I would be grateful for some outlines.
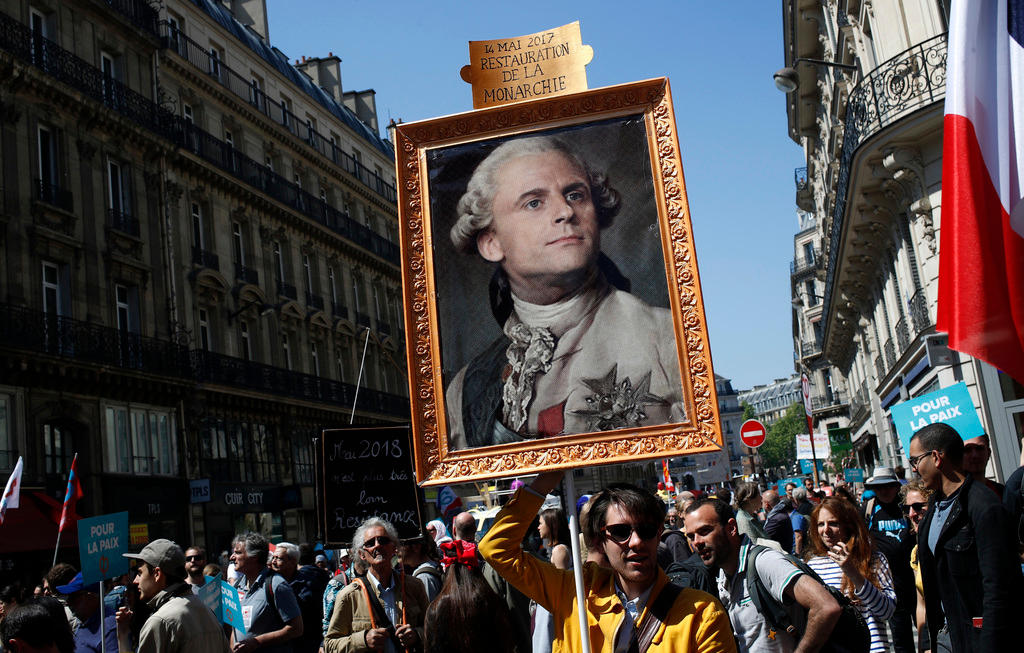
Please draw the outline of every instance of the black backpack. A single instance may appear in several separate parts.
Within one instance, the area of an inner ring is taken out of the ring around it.
[[[841,608],[840,617],[824,646],[820,649],[822,653],[868,653],[871,641],[867,623],[860,611],[841,590],[827,585],[806,563],[791,555],[783,553],[787,560],[807,575],[823,585],[835,599]],[[799,604],[793,604],[795,615],[785,606],[774,599],[758,576],[755,564],[757,556],[769,548],[761,545],[753,545],[749,549],[746,564],[746,582],[751,601],[770,627],[778,631],[786,631],[799,640],[806,625],[806,611],[801,610]]]

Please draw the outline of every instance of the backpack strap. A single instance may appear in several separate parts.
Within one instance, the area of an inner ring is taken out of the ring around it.
[[[637,637],[638,653],[646,653],[660,627],[667,619],[669,611],[677,598],[681,593],[683,589],[673,583],[669,582],[662,589],[648,608]]]
[[[788,612],[783,605],[774,598],[766,588],[757,571],[756,560],[768,547],[760,545],[752,545],[748,551],[745,568],[746,577],[745,578],[749,596],[757,612],[763,616],[766,622],[773,631],[785,631],[798,638],[797,631]]]
[[[266,578],[264,585],[265,595],[266,601],[272,613],[276,615],[283,623],[283,619],[277,611],[273,591],[272,583],[277,574],[275,572],[271,572]]]

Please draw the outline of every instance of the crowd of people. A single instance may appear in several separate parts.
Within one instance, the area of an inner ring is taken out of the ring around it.
[[[751,652],[771,651],[954,652],[1016,650],[1013,619],[1024,611],[1021,467],[1004,487],[983,478],[988,441],[963,441],[953,429],[940,423],[920,430],[911,441],[909,460],[918,477],[906,482],[895,469],[876,468],[860,497],[844,486],[826,495],[812,487],[787,486],[784,493],[749,483],[699,496],[683,491],[670,506],[655,494],[628,484],[610,485],[578,503],[582,557],[575,559],[565,511],[541,506],[561,481],[561,472],[542,474],[515,492],[478,545],[473,514],[456,514],[449,529],[439,519],[429,523],[422,538],[401,542],[393,525],[377,517],[365,520],[333,562],[308,544],[270,543],[260,534],[247,532],[234,537],[228,561],[210,562],[204,548],[158,539],[129,555],[134,568],[101,593],[99,583],[87,584],[76,568],[61,562],[47,572],[30,598],[13,586],[0,587],[0,648],[13,653],[300,653],[493,651],[499,653],[582,651],[585,634],[592,650],[628,653],[652,651]],[[230,582],[239,592],[243,629],[226,626],[199,597],[210,580]],[[583,578],[587,631],[580,631],[575,575]]]

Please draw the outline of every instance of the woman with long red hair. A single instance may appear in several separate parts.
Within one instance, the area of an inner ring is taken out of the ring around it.
[[[895,593],[891,573],[885,557],[874,549],[873,540],[855,506],[844,499],[832,497],[825,499],[811,512],[810,545],[805,553],[809,565],[828,585],[840,589],[859,608],[867,623],[871,637],[870,653],[884,653],[890,650],[886,625],[895,608]]]

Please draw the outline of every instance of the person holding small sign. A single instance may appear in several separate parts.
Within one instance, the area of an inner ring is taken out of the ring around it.
[[[423,584],[413,576],[396,571],[392,565],[399,542],[397,530],[391,523],[376,517],[370,517],[361,524],[353,536],[352,548],[369,567],[365,576],[357,577],[338,593],[324,643],[325,653],[350,653],[366,651],[383,651],[391,653],[421,648],[424,640],[424,618],[428,602]]]
[[[233,630],[233,653],[249,653],[257,649],[267,653],[292,653],[292,640],[302,635],[304,627],[300,609],[293,591],[286,581],[267,566],[269,555],[268,541],[258,533],[248,532],[234,538],[231,559],[239,573],[235,586],[241,591],[244,586],[245,594],[241,601],[242,617],[246,631]]]
[[[137,648],[132,647],[130,621],[134,613],[127,607],[118,608],[117,620],[118,652],[124,653],[228,653],[228,643],[219,623],[210,611],[200,602],[192,599],[192,588],[186,581],[186,557],[177,544],[167,539],[157,539],[147,545],[137,554],[127,553],[122,556],[139,561],[138,573],[133,582],[138,588],[140,599],[147,602],[154,610],[142,627]]]
[[[674,586],[657,564],[657,547],[665,516],[665,504],[649,492],[627,484],[615,484],[593,495],[584,534],[607,557],[609,568],[589,561],[583,565],[583,581],[591,650],[604,652],[619,651],[697,651],[701,653],[736,652],[736,645],[727,614],[718,599],[698,590]],[[523,551],[520,544],[546,495],[556,487],[563,475],[562,471],[539,475],[530,486],[521,487],[501,511],[479,546],[484,559],[513,585],[551,612],[555,625],[554,651],[582,651],[573,571],[562,570]]]

